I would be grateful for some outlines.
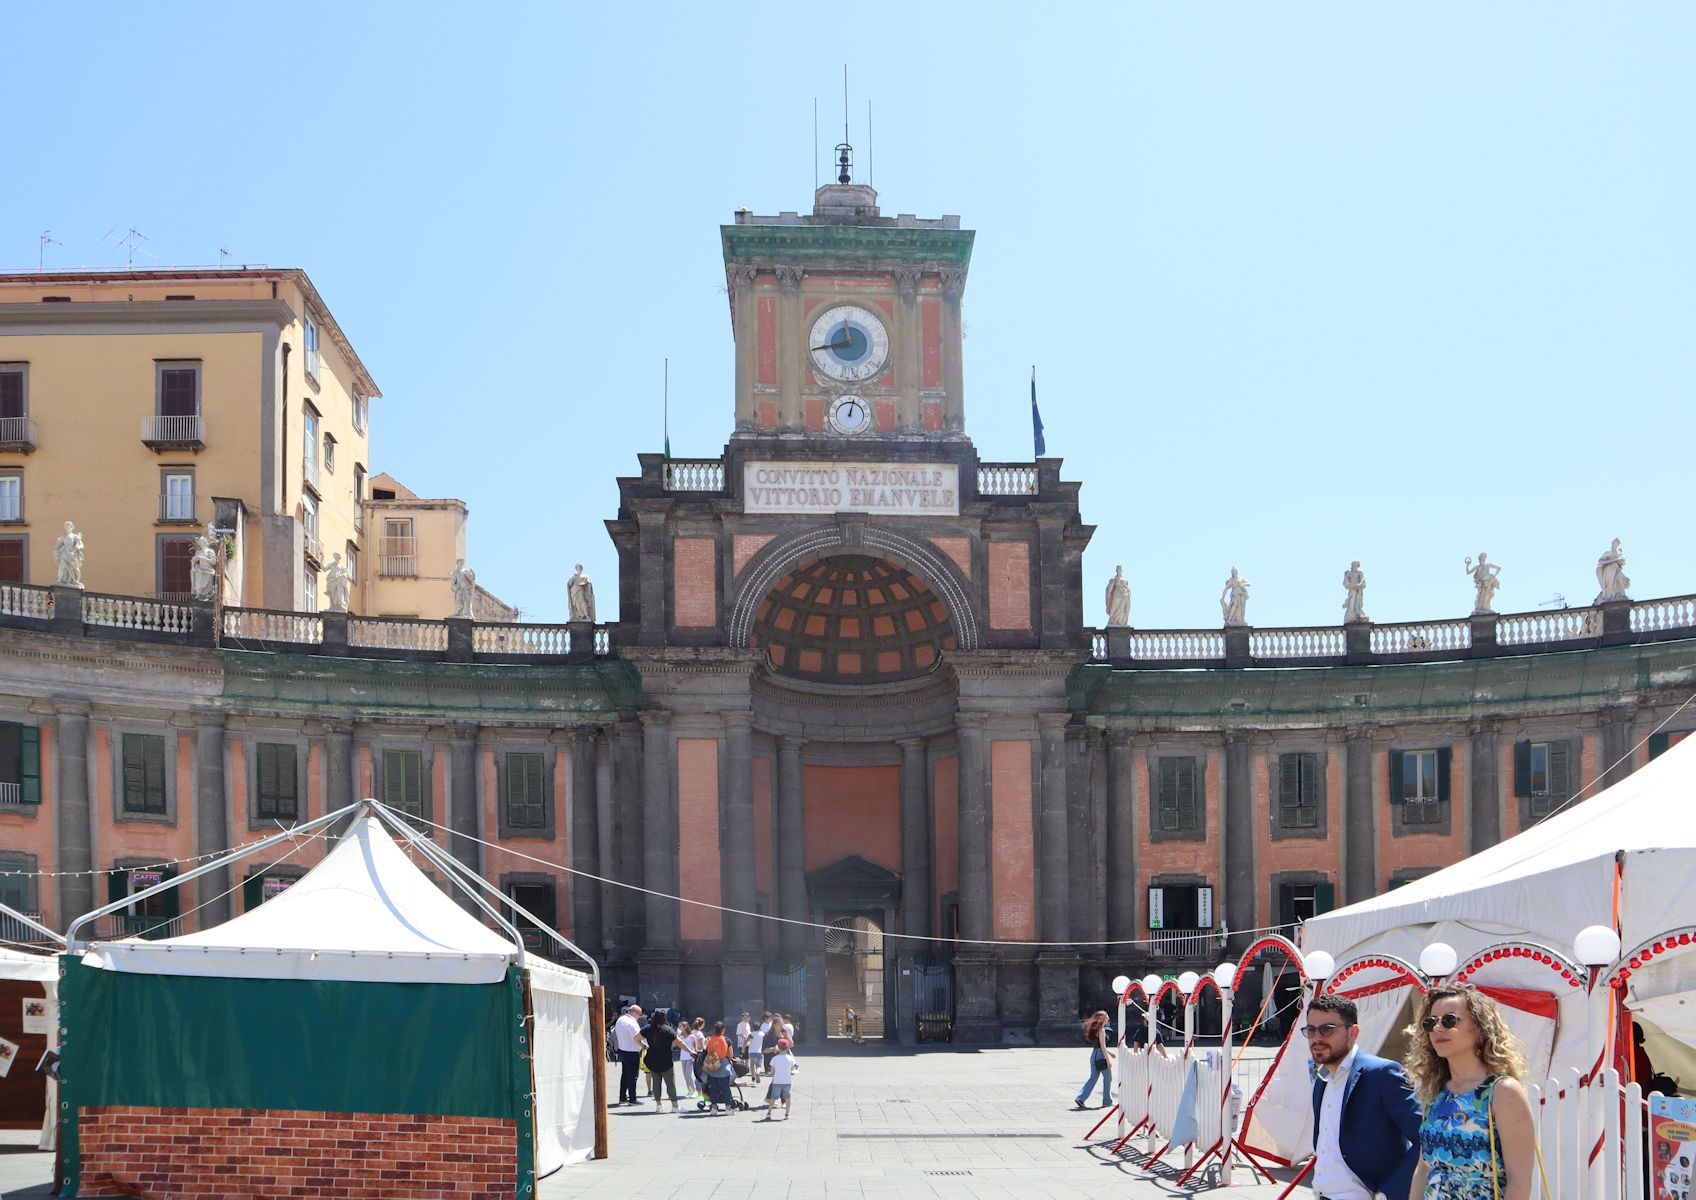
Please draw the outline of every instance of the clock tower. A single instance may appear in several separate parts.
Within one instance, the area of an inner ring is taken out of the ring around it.
[[[960,228],[959,217],[882,216],[872,187],[845,181],[818,188],[812,212],[757,216],[743,209],[721,233],[736,351],[734,440],[793,439],[868,439],[921,443],[964,439],[961,349],[961,304],[974,234]]]

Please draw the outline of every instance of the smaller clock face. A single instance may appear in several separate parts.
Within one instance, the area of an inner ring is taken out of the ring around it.
[[[872,423],[871,412],[866,402],[858,396],[848,395],[837,398],[831,405],[827,414],[830,427],[837,433],[848,435],[858,434],[870,430]]]
[[[888,333],[881,321],[869,310],[856,306],[843,305],[826,310],[811,326],[808,345],[811,362],[818,373],[834,381],[851,383],[868,379],[880,372],[888,360],[889,346]]]

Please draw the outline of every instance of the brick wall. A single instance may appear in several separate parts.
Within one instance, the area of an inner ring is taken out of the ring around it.
[[[232,1200],[236,1197],[399,1197],[433,1200],[513,1197],[517,1187],[516,1125],[512,1120],[396,1114],[331,1113],[294,1110],[114,1107],[78,1110],[82,1171],[79,1195],[165,1197],[175,1200]]]
[[[990,542],[988,546],[988,593],[990,624],[993,629],[1028,630],[1031,626],[1030,599],[1030,545],[1024,542]]]
[[[1033,742],[1023,739],[995,739],[991,744],[993,876],[993,937],[1025,940],[1035,937],[1035,870],[1032,803]]]
[[[715,905],[721,901],[719,810],[719,742],[712,738],[678,738],[676,744],[681,890],[683,895]],[[681,937],[685,940],[718,940],[722,935],[722,915],[715,909],[690,904],[681,906]]]
[[[739,577],[749,561],[775,537],[770,534],[745,535],[739,534],[733,537],[733,577]]]
[[[674,571],[674,624],[680,628],[712,627],[717,624],[716,601],[716,573],[715,566],[716,542],[710,538],[679,538],[674,539],[673,563]]]
[[[805,869],[811,871],[830,864],[848,855],[855,855],[899,873],[902,868],[901,845],[901,786],[899,765],[836,766],[808,764],[804,768],[804,791]]]
[[[971,578],[971,543],[968,537],[936,537],[931,539],[932,543],[952,560],[967,579]]]

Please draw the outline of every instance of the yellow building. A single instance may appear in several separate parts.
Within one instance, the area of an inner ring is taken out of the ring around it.
[[[194,536],[213,524],[231,535],[223,601],[230,604],[298,611],[322,607],[322,573],[339,553],[355,570],[354,610],[366,564],[362,506],[369,447],[369,402],[379,391],[308,277],[301,269],[240,269],[0,273],[0,582],[52,583],[56,576],[52,547],[66,520],[75,522],[86,542],[85,587],[94,592],[186,597]]]
[[[364,505],[368,530],[377,542],[360,587],[364,602],[358,611],[375,616],[404,617],[438,620],[452,616],[455,606],[450,579],[458,566],[465,564],[468,509],[463,501],[450,498],[421,498],[386,472],[371,478],[369,496]],[[516,622],[519,610],[502,601],[479,584],[475,586],[474,618],[483,622]]]

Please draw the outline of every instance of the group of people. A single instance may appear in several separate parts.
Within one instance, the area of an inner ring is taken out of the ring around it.
[[[1523,1082],[1528,1064],[1497,1003],[1469,983],[1434,987],[1423,996],[1415,1022],[1408,1030],[1410,1049],[1404,1064],[1369,1054],[1356,1045],[1360,1032],[1356,1004],[1340,995],[1320,995],[1310,999],[1301,1033],[1308,1042],[1315,1073],[1312,1100],[1315,1128],[1314,1193],[1325,1200],[1529,1200],[1538,1155],[1530,1097]],[[1074,1102],[1081,1108],[1098,1077],[1103,1081],[1104,1104],[1111,1078],[1108,1014],[1099,1010],[1083,1026],[1091,1054],[1091,1075]]]
[[[624,1008],[613,1025],[612,1036],[621,1067],[618,1099],[611,1107],[643,1105],[637,1091],[641,1077],[647,1076],[647,1097],[660,1112],[668,1098],[671,1112],[680,1113],[679,1081],[685,1098],[695,1099],[714,1116],[733,1112],[732,1081],[740,1074],[748,1074],[752,1082],[769,1077],[765,1119],[772,1120],[778,1102],[783,1104],[785,1121],[790,1117],[792,1080],[797,1067],[793,1053],[795,1027],[792,1020],[781,1014],[765,1013],[757,1026],[744,1011],[732,1035],[727,1033],[726,1022],[718,1021],[709,1026],[704,1016],[686,1020],[674,1001],[670,1009],[658,1009],[650,1016],[635,1002]]]

